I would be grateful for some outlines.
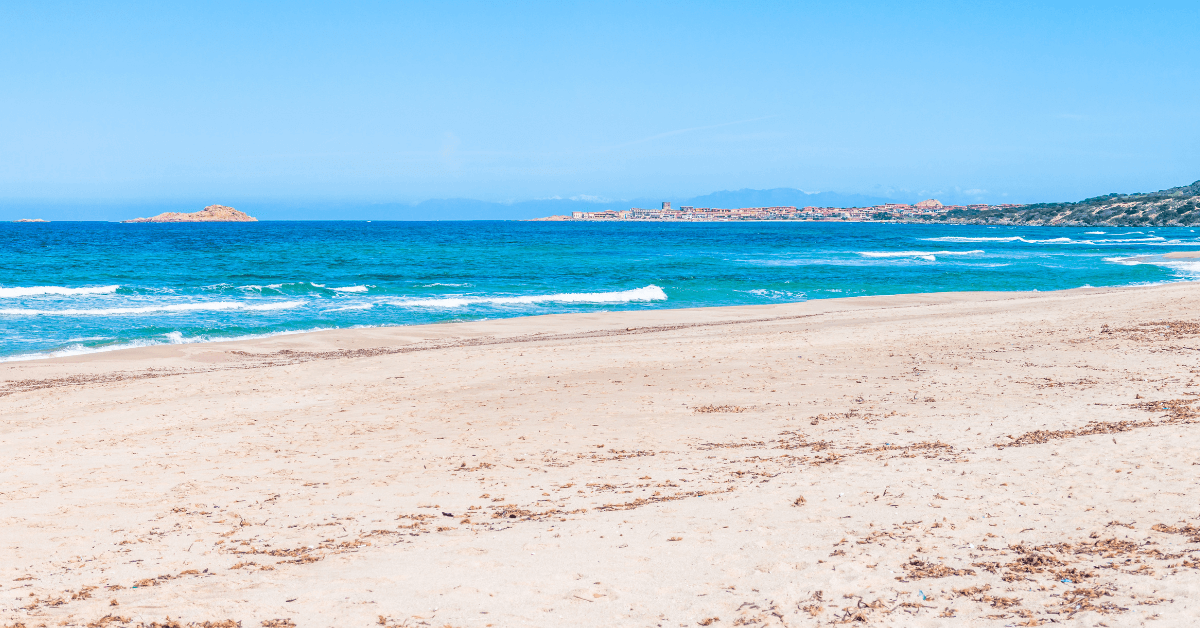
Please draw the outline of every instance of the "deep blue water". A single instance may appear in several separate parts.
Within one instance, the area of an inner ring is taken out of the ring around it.
[[[774,303],[849,296],[967,290],[1041,290],[1152,283],[1200,278],[1200,260],[1166,260],[1163,253],[1200,247],[1200,234],[1189,228],[1123,229],[766,222],[760,223],[276,222],[221,224],[75,223],[0,224],[0,359],[82,352],[157,343],[206,341],[305,330],[471,320],[552,313]]]

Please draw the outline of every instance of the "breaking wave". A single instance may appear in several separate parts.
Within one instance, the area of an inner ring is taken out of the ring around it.
[[[642,288],[624,291],[591,293],[564,293],[541,295],[531,295],[512,297],[457,297],[423,298],[393,300],[386,302],[391,305],[403,307],[436,307],[449,308],[473,305],[505,305],[551,303],[616,303],[643,302],[667,300],[667,295],[660,286],[650,285]]]
[[[915,251],[879,252],[858,252],[858,254],[864,257],[877,258],[918,258],[927,261],[936,261],[936,256],[974,255],[985,254],[984,250],[974,250],[970,251],[937,251],[933,252]]]

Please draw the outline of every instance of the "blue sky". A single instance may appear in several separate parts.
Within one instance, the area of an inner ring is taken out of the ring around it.
[[[257,199],[406,202],[457,197],[502,201],[556,197],[681,198],[724,189],[785,187],[877,195],[910,194],[1005,202],[1072,200],[1113,191],[1155,190],[1200,180],[1200,46],[1195,42],[1200,3],[1008,2],[451,3],[353,2],[64,3],[11,1],[0,4],[0,199],[26,201],[250,201]]]

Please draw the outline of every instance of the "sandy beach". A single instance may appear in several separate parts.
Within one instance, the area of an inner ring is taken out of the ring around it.
[[[333,331],[229,343],[161,346],[0,365],[0,626],[63,626],[808,626],[847,623],[887,626],[1188,625],[1200,614],[1200,506],[1197,501],[1200,343],[1200,286],[1182,284],[1044,293],[959,293],[825,300],[783,305],[563,315],[439,325]]]

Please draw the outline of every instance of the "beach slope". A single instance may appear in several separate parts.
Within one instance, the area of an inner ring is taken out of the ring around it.
[[[772,306],[564,315],[430,326],[335,331],[228,343],[162,346],[66,358],[0,364],[0,625],[178,625],[307,626],[636,626],[983,625],[1185,625],[1200,614],[1200,508],[1197,504],[1200,341],[1200,287],[1177,285],[1039,293],[966,293],[857,298]]]

